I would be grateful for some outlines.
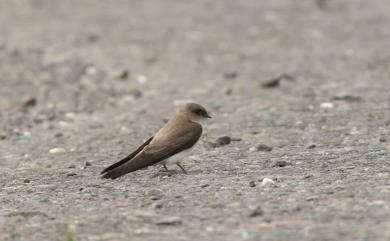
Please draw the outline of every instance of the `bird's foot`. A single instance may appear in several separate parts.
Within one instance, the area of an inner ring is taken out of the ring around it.
[[[178,163],[176,165],[186,174],[188,174],[186,170]]]

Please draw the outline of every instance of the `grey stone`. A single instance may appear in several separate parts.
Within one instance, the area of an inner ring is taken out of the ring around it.
[[[233,79],[237,78],[238,74],[238,72],[236,71],[228,71],[230,72],[225,72],[224,74],[224,78],[227,79]]]
[[[307,149],[313,149],[317,147],[317,145],[315,144],[309,144],[308,146],[307,144]]]
[[[261,85],[264,88],[274,88],[279,86],[281,81],[284,80],[292,80],[295,78],[292,75],[288,74],[282,74],[278,76],[262,82]]]
[[[290,165],[291,165],[291,163],[284,160],[279,160],[275,161],[272,165],[272,167],[284,167]]]
[[[272,147],[265,144],[259,144],[257,147],[257,151],[268,152],[272,151],[273,148]]]
[[[335,100],[341,100],[349,102],[357,102],[361,101],[361,98],[357,96],[355,96],[349,93],[345,92],[341,92],[339,93],[332,98]]]
[[[160,203],[154,203],[150,206],[154,209],[162,209],[163,207],[164,206]]]
[[[35,97],[31,96],[23,96],[21,100],[21,106],[24,107],[32,107],[36,105],[37,103],[37,99]]]
[[[228,136],[224,136],[217,138],[218,139],[214,142],[216,143],[211,143],[211,146],[214,147],[218,147],[230,144],[231,142],[231,138]]]
[[[255,217],[264,215],[264,212],[262,208],[260,208],[262,207],[258,205],[252,208],[251,209],[248,215],[250,217]]]
[[[162,199],[163,195],[162,191],[157,189],[153,189],[149,191],[148,190],[147,195],[149,195],[151,200],[158,200]]]
[[[85,167],[92,166],[91,162],[90,161],[86,161],[84,165]]]
[[[182,219],[179,217],[174,216],[170,217],[164,217],[154,222],[157,225],[181,225],[182,223]]]

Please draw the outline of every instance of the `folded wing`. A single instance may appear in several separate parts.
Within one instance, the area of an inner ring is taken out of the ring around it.
[[[109,178],[114,179],[123,175],[146,167],[157,163],[184,150],[191,148],[200,138],[202,131],[202,127],[196,123],[190,123],[184,127],[186,128],[175,128],[171,130],[168,137],[156,139],[151,138],[137,149],[137,150],[127,157],[107,168],[102,172],[104,178]]]

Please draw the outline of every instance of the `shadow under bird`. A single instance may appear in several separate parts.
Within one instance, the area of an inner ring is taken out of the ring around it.
[[[114,179],[131,172],[133,172],[151,165],[158,164],[162,164],[164,168],[168,171],[167,165],[176,164],[186,174],[185,170],[180,164],[184,157],[190,154],[191,151],[200,138],[202,131],[201,121],[207,118],[211,118],[210,116],[204,107],[198,104],[190,102],[182,106],[179,110],[155,135],[151,137],[128,156],[116,163],[108,167],[101,172],[103,178],[109,178]]]

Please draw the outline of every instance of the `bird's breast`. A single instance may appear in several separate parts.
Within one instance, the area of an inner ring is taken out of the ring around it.
[[[188,149],[178,153],[164,160],[161,164],[172,165],[176,165],[178,163],[182,162],[182,161],[193,153],[194,146]]]

